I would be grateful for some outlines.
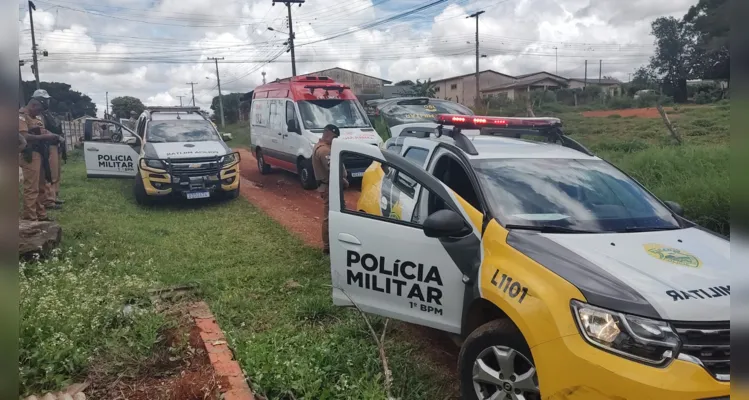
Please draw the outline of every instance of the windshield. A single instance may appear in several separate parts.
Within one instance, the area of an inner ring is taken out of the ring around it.
[[[478,160],[475,165],[476,172],[486,190],[490,201],[499,214],[499,218],[503,223],[528,227],[559,228],[595,232],[616,232],[633,230],[679,229],[679,224],[668,209],[662,205],[630,178],[606,162],[598,160],[546,159],[503,159],[499,160]]]
[[[340,128],[366,128],[370,127],[366,120],[362,111],[355,100],[312,100],[310,101],[299,101],[298,105],[305,128],[310,129],[322,129],[329,124],[333,124]]]
[[[206,141],[216,141],[220,139],[217,133],[210,122],[203,120],[169,120],[167,121],[151,121],[148,125],[146,140],[153,143],[166,142],[183,142]]]
[[[420,104],[406,105],[394,103],[392,106],[384,106],[382,110],[388,125],[391,127],[403,124],[412,123],[434,123],[436,115],[443,114],[474,115],[471,110],[459,104],[445,101],[435,101],[431,100],[426,104]]]

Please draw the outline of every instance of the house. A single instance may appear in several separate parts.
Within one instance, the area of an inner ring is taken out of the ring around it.
[[[476,84],[475,73],[468,74],[441,79],[431,82],[435,85],[436,93],[436,97],[456,102],[468,106],[473,106],[475,101],[476,93]],[[484,70],[479,73],[479,89],[489,87],[494,87],[511,83],[517,80],[515,77],[497,72],[492,70]]]
[[[621,94],[621,88],[622,82],[616,79],[604,78],[605,79],[591,78],[586,79],[582,78],[569,78],[569,88],[574,89],[581,89],[587,86],[593,85],[602,87],[605,92],[610,96],[615,96]]]
[[[371,99],[376,99],[383,98],[384,92],[383,87],[387,84],[392,84],[392,82],[387,80],[352,71],[338,67],[328,69],[299,75],[297,76],[326,76],[337,82],[349,86],[362,104]],[[290,77],[279,79],[278,82],[288,82]]]
[[[561,88],[565,88],[569,86],[568,79],[560,76],[543,71],[532,73],[517,76],[514,81],[491,87],[481,89],[482,97],[493,96],[503,97],[514,100],[520,97],[523,93],[527,93],[534,90],[556,90]]]

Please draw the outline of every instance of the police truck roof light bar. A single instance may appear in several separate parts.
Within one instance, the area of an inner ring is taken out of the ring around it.
[[[479,129],[482,135],[494,135],[521,139],[524,136],[542,136],[551,142],[558,143],[565,147],[578,151],[590,156],[595,155],[583,145],[565,135],[561,128],[562,124],[559,118],[515,118],[480,116],[472,116],[449,114],[438,114],[435,119],[442,125],[451,125],[458,129]]]

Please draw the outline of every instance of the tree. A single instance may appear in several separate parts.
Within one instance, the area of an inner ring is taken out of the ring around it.
[[[652,22],[652,33],[655,38],[656,50],[650,61],[650,68],[663,77],[664,92],[673,96],[676,102],[686,102],[687,94],[686,81],[694,75],[694,70],[690,62],[693,57],[693,44],[689,27],[674,17],[661,17]]]
[[[224,112],[224,118],[226,123],[236,123],[239,119],[241,97],[245,95],[245,93],[229,93],[231,94],[222,95],[222,100]],[[212,101],[211,107],[210,107],[219,122],[221,117],[218,96],[215,96]]]
[[[86,116],[96,117],[97,108],[90,97],[72,89],[70,85],[59,82],[40,82],[40,88],[47,91],[51,97],[50,102],[50,110],[54,113],[64,118],[76,119],[88,115]],[[24,104],[28,102],[31,96],[36,89],[36,85],[35,81],[23,81],[23,86]]]
[[[417,80],[415,84],[411,88],[411,93],[413,96],[435,98],[436,96],[436,85],[431,82],[431,79],[428,79],[424,81]]]
[[[730,47],[729,0],[700,0],[697,5],[692,6],[684,17],[683,22],[692,35],[694,46],[693,56],[690,61],[698,77],[704,79],[721,79],[730,80]]]
[[[138,117],[145,109],[145,107],[141,100],[137,98],[129,96],[122,96],[111,99],[111,112],[119,118],[129,118],[132,110]]]
[[[394,84],[394,86],[413,86],[416,84],[411,80],[403,80]]]

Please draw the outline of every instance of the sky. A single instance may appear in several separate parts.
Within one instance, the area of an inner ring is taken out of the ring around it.
[[[302,74],[337,66],[392,81],[445,78],[475,71],[476,19],[466,17],[480,10],[479,28],[480,68],[513,75],[544,71],[572,78],[584,77],[587,59],[589,79],[608,75],[626,81],[636,68],[647,63],[654,50],[649,23],[661,16],[682,17],[697,0],[353,0],[306,0],[301,6],[292,5],[297,73]],[[283,3],[272,5],[272,0],[38,0],[33,15],[37,45],[49,55],[39,59],[40,80],[64,82],[95,100],[100,117],[105,110],[106,98],[128,95],[140,98],[147,105],[174,105],[192,102],[190,81],[194,83],[196,105],[208,109],[212,98],[218,94],[216,62],[208,58],[217,57],[222,93],[248,92],[263,82],[263,71],[267,81],[291,76],[291,57],[284,42],[288,39],[287,9]],[[23,80],[32,80],[30,18],[26,1],[19,2],[19,59],[29,61],[22,69]]]

